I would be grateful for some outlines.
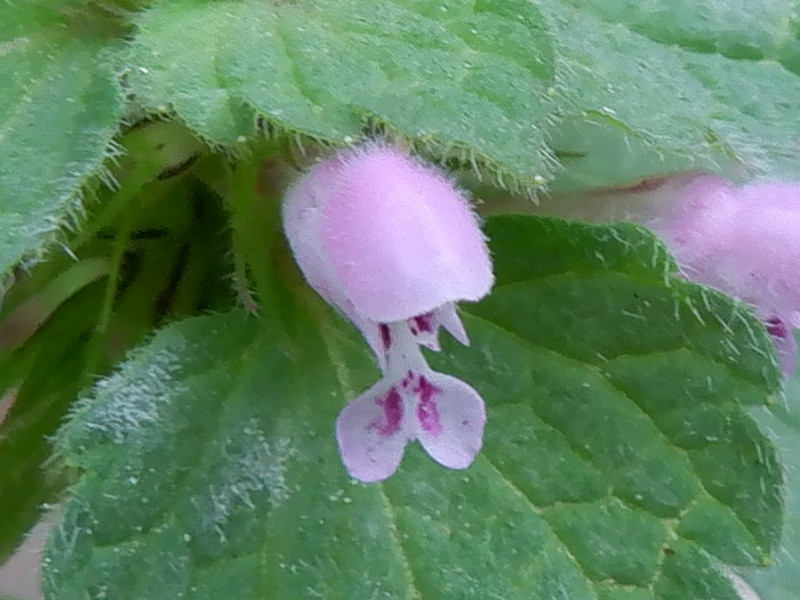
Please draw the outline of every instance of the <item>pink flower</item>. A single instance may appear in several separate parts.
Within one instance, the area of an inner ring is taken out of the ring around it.
[[[687,278],[718,289],[753,306],[775,343],[781,365],[786,374],[792,374],[798,350],[792,330],[800,326],[800,184],[784,183],[758,183],[738,187],[724,179],[709,175],[684,175],[666,179],[661,185],[643,192],[618,196],[605,206],[606,216],[634,220],[654,230],[667,244]]]
[[[465,345],[469,341],[456,310],[456,301],[477,301],[488,293],[494,280],[485,241],[470,207],[449,181],[435,171],[394,148],[373,144],[342,152],[315,167],[289,190],[284,207],[283,225],[295,257],[309,284],[357,326],[374,352],[385,377],[345,407],[337,420],[336,431],[342,460],[352,476],[366,482],[382,480],[391,475],[400,463],[406,442],[417,439],[433,459],[450,468],[463,469],[470,464],[481,447],[485,415],[483,400],[471,387],[455,378],[431,371],[418,345],[438,350],[438,331],[441,326]]]

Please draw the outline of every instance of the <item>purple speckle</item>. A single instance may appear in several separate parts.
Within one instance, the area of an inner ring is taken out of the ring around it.
[[[379,330],[382,343],[384,351],[387,351],[390,347],[392,343],[392,338],[390,329],[388,325],[382,322],[379,326]]]
[[[383,410],[383,418],[375,421],[370,425],[377,430],[380,434],[385,437],[391,436],[401,429],[403,417],[403,408],[402,399],[396,388],[392,387],[384,396],[378,397],[375,401]]]
[[[433,331],[434,315],[432,311],[412,318],[410,325],[411,331],[416,335],[418,331],[426,333],[432,333]]]
[[[789,330],[785,323],[779,317],[772,317],[767,319],[765,323],[768,333],[774,337],[781,339],[786,339],[789,335]]]
[[[442,427],[438,407],[435,401],[435,396],[441,393],[441,389],[437,387],[427,380],[424,376],[420,376],[418,380],[418,384],[414,389],[414,393],[418,395],[420,401],[417,407],[417,417],[423,430],[433,435],[437,435],[442,432]]]

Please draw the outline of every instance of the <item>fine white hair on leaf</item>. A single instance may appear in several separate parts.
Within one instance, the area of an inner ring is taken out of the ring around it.
[[[180,366],[178,349],[164,349],[157,352],[148,354],[144,363],[134,364],[97,383],[94,400],[83,400],[79,409],[84,408],[87,412],[85,417],[85,426],[90,429],[101,432],[109,436],[114,443],[123,443],[130,435],[146,425],[157,422],[163,406],[185,390],[185,386],[176,379]]]
[[[232,513],[237,507],[255,508],[257,501],[253,495],[267,493],[267,502],[270,508],[275,508],[288,500],[290,492],[286,482],[286,463],[296,455],[296,451],[287,438],[269,440],[254,418],[245,423],[243,428],[230,437],[223,452],[224,464],[220,469],[220,480],[210,486],[209,495],[212,507],[214,525],[220,526],[225,524]]]

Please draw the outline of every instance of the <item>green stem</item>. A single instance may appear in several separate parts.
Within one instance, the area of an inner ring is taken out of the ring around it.
[[[251,273],[262,311],[268,315],[275,312],[280,303],[274,262],[281,243],[280,211],[282,186],[281,165],[275,161],[256,160],[248,163],[240,163],[231,173],[231,183],[228,201],[232,216],[233,244],[236,285],[246,290],[247,273]]]
[[[137,215],[135,207],[129,206],[129,210],[118,231],[113,244],[108,278],[99,317],[91,338],[87,345],[87,357],[84,365],[81,388],[89,385],[93,376],[97,371],[102,359],[104,343],[113,312],[114,304],[119,286],[120,274],[124,256]]]

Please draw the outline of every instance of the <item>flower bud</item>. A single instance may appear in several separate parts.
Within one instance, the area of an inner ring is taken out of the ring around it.
[[[684,276],[692,281],[713,287],[752,306],[773,338],[784,373],[790,374],[794,371],[797,349],[792,329],[800,327],[800,183],[756,183],[738,187],[725,179],[709,175],[676,175],[651,188],[620,193],[602,199],[602,220],[627,219],[647,226],[663,239],[676,259]]]

